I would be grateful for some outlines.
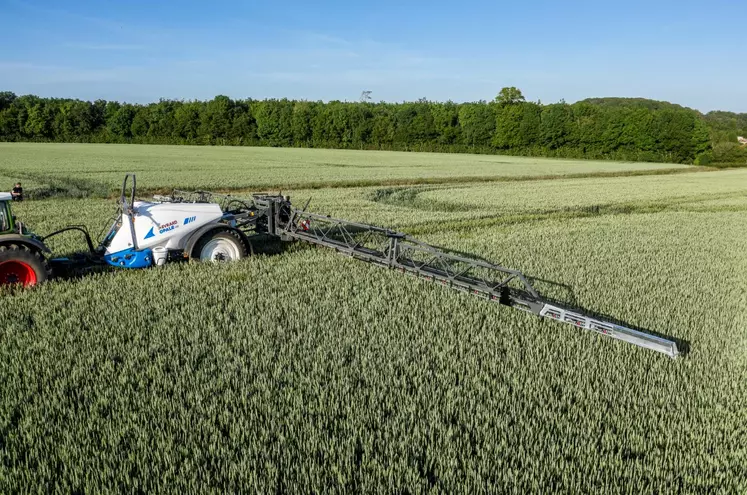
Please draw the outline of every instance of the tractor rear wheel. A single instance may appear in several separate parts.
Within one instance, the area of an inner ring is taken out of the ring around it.
[[[11,285],[32,286],[45,281],[48,279],[49,273],[45,261],[37,251],[33,251],[26,246],[21,244],[9,244],[0,246],[0,285]]]
[[[240,235],[236,231],[227,229],[220,229],[211,231],[202,236],[196,244],[191,254],[192,258],[203,262],[208,261],[216,262],[231,261],[235,261],[247,256],[248,249]]]

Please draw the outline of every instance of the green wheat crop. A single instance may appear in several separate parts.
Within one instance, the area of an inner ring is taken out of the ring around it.
[[[744,172],[726,171],[692,174],[476,183],[459,182],[459,168],[449,168],[447,155],[429,169],[430,156],[349,152],[367,163],[390,163],[393,171],[346,173],[381,181],[371,186],[289,190],[297,205],[312,197],[311,211],[399,228],[433,244],[468,253],[527,273],[543,293],[677,340],[685,352],[678,360],[361,263],[320,248],[287,243],[235,264],[185,263],[138,271],[110,271],[75,280],[56,280],[29,291],[3,290],[0,321],[0,492],[120,492],[451,493],[744,493],[747,489],[747,187]],[[180,169],[177,160],[193,148],[110,147],[143,160],[137,176],[143,187],[174,185],[258,184],[256,177],[214,164],[199,170],[196,158]],[[116,207],[110,198],[32,200],[14,206],[15,214],[40,234],[74,222],[100,230]],[[73,146],[57,160],[51,152],[45,159],[59,174],[79,157],[90,165],[71,171],[67,181],[92,178],[113,185],[132,164],[127,157],[112,161],[108,146]],[[288,170],[307,150],[261,150],[282,164],[260,172],[268,182],[288,180]],[[385,178],[402,172],[409,178],[455,176],[453,184],[392,186]],[[50,243],[57,254],[82,248],[82,241],[72,233]],[[536,172],[544,176],[603,166],[578,162]],[[245,150],[198,148],[199,153],[234,154]],[[318,180],[337,181],[323,166]],[[467,166],[486,157],[461,157]],[[23,170],[44,170],[41,160]],[[317,180],[310,165],[303,180]]]

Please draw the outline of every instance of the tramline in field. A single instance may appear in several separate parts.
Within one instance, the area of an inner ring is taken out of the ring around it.
[[[252,253],[252,244],[262,235],[285,241],[299,241],[330,248],[364,262],[396,270],[495,302],[585,329],[674,357],[679,354],[676,342],[586,314],[541,296],[522,272],[483,261],[462,256],[413,239],[406,234],[379,227],[307,212],[308,202],[303,209],[294,209],[288,196],[254,194],[250,200],[203,191],[190,192],[174,191],[170,196],[156,196],[149,202],[135,200],[136,179],[134,174],[126,174],[123,184],[118,211],[108,232],[99,245],[95,248],[86,227],[74,225],[41,237],[30,232],[10,214],[10,196],[0,196],[0,284],[18,284],[29,286],[45,281],[48,277],[80,272],[106,265],[128,268],[144,268],[189,259],[204,261],[235,261]],[[50,251],[43,241],[71,229],[84,233],[89,252],[70,258],[46,258]]]

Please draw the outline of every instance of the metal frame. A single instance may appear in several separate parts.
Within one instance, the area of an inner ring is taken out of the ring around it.
[[[370,225],[352,222],[297,210],[293,210],[292,221],[286,224],[283,233],[285,237],[330,248],[360,260],[399,271],[492,301],[565,323],[668,355],[673,358],[679,354],[677,344],[673,341],[585,314],[581,311],[565,307],[541,296],[524,274],[516,270],[450,253],[412,238],[403,233]]]
[[[517,270],[456,254],[411,238],[407,234],[380,227],[307,212],[308,202],[302,210],[292,208],[289,197],[280,195],[253,195],[252,201],[203,191],[190,192],[174,191],[173,196],[156,198],[177,202],[213,202],[217,198],[226,213],[225,221],[247,234],[265,233],[286,241],[295,240],[329,248],[362,261],[398,271],[460,291],[537,315],[585,329],[675,358],[679,353],[676,342],[615,323],[603,318],[591,316],[580,310],[567,307],[540,295],[524,274]],[[231,209],[236,203],[240,207]]]
[[[503,296],[507,289],[513,288],[526,294],[526,304],[541,297],[521,272],[478,260],[456,255],[409,237],[406,234],[382,228],[295,210],[293,223],[288,223],[282,233],[287,237],[328,247],[362,260],[417,275],[428,280],[438,281],[453,288],[482,294],[497,299]]]
[[[133,250],[138,250],[138,245],[137,238],[135,232],[133,217],[133,209],[135,200],[136,188],[136,175],[131,173],[126,174],[123,182],[120,201],[122,221],[127,221],[130,229]],[[127,182],[131,177],[131,186],[129,203],[126,196],[126,190]]]

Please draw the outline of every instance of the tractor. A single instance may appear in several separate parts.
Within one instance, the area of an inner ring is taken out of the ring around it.
[[[0,285],[7,284],[19,284],[25,286],[29,286],[46,281],[51,276],[51,270],[47,261],[50,251],[44,243],[43,239],[29,231],[12,213],[11,208],[12,197],[10,193],[0,193]]]

